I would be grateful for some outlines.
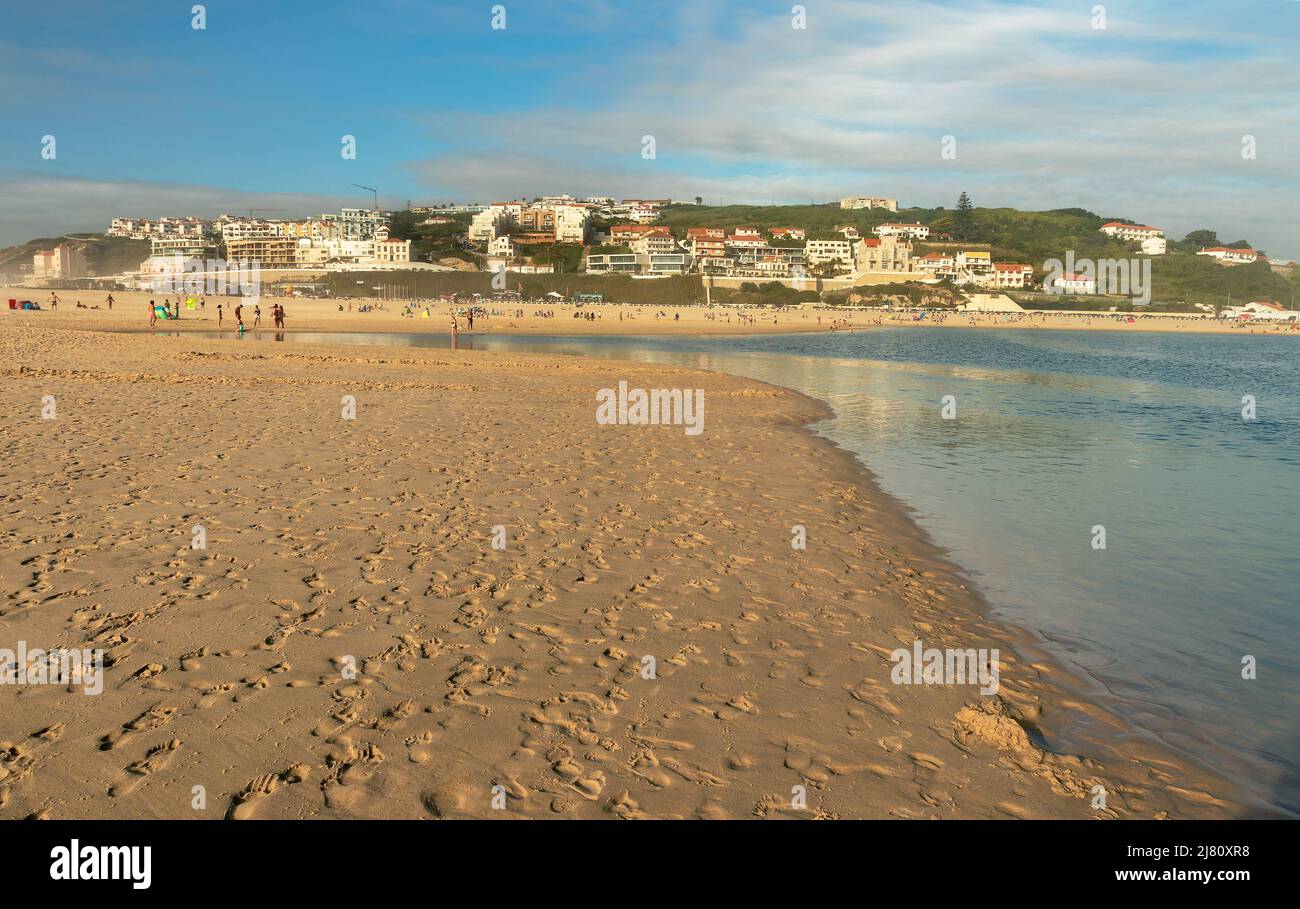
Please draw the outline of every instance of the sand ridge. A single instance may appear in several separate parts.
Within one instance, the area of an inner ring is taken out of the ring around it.
[[[1150,746],[1130,742],[1101,757],[1060,754],[1041,746],[1066,702],[1052,665],[1021,658],[963,581],[849,457],[804,428],[827,408],[794,392],[720,374],[565,357],[305,345],[256,347],[231,341],[96,333],[0,322],[0,355],[10,400],[0,481],[0,646],[102,647],[108,668],[102,695],[54,686],[0,687],[0,817],[343,818],[1201,817],[1237,812],[1224,785]],[[1002,691],[988,699],[969,687],[893,685],[888,653],[921,637],[928,646],[1002,647]],[[707,430],[695,438],[672,426],[597,426],[594,392],[623,380],[640,387],[704,387]],[[791,548],[794,524],[807,528],[807,550]],[[55,420],[40,418],[46,395],[58,403]],[[1104,811],[1091,806],[1096,785],[1109,793]],[[356,419],[340,416],[345,395],[355,397]],[[206,549],[191,549],[194,526],[204,528]]]

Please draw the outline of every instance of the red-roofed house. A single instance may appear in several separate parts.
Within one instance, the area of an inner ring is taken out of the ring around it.
[[[1030,265],[1015,263],[993,263],[993,269],[994,285],[999,288],[1025,288],[1032,279],[1034,269]]]
[[[803,240],[806,236],[806,232],[804,228],[786,227],[772,227],[770,232],[773,239],[784,239]]]

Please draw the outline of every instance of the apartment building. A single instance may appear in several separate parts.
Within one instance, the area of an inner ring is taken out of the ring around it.
[[[906,239],[890,235],[885,237],[861,239],[857,245],[856,265],[858,272],[883,273],[904,273],[913,271],[912,244]]]
[[[851,243],[846,240],[807,240],[804,249],[805,263],[811,267],[838,262],[843,269],[848,270],[854,266],[853,248]]]
[[[221,223],[220,227],[222,242],[228,246],[232,242],[254,239],[262,239],[280,237],[281,233],[279,226],[271,221],[243,219],[232,219]]]
[[[523,206],[519,203],[494,202],[484,210],[472,216],[467,238],[474,242],[491,242],[499,234],[508,232],[512,226],[516,224]]]
[[[1103,225],[1099,230],[1111,237],[1126,241],[1140,241],[1154,237],[1164,237],[1161,229],[1145,225],[1138,225],[1112,221]]]
[[[340,225],[336,222],[328,221],[322,218],[272,222],[277,228],[279,235],[293,238],[319,241],[338,234]]]
[[[680,253],[677,242],[666,228],[657,228],[643,233],[630,242],[630,246],[634,253],[648,255]]]
[[[385,211],[354,208],[342,208],[339,214],[323,214],[322,220],[333,223],[338,227],[338,238],[350,240],[372,240],[376,229],[387,224],[391,213]]]
[[[697,258],[721,258],[727,255],[727,245],[724,239],[709,237],[688,238],[688,245],[693,256]]]
[[[277,268],[293,268],[299,264],[299,241],[293,238],[271,235],[273,236],[247,237],[226,241],[226,260],[231,261],[245,261],[254,263],[264,269]]]
[[[1003,289],[1022,289],[1030,285],[1033,275],[1033,269],[1031,265],[1016,263],[994,263],[992,267],[992,286]]]
[[[556,242],[585,243],[590,235],[591,213],[585,206],[575,204],[559,205],[555,210],[554,229]]]
[[[990,271],[992,267],[991,253],[985,251],[964,251],[957,254],[956,259],[956,267],[959,272],[973,273],[986,272]]]
[[[516,243],[540,243],[563,242],[585,243],[589,236],[591,213],[585,206],[573,202],[571,197],[547,197],[570,199],[554,205],[524,203],[520,202],[494,203],[482,212],[473,216],[468,233],[469,240],[476,242],[491,242],[500,234],[512,233]]]
[[[410,253],[411,241],[384,237],[375,239],[373,243],[372,260],[378,264],[394,264],[407,263],[411,262]]]
[[[610,253],[608,254],[590,254],[586,257],[585,270],[591,273],[623,273],[634,274],[639,272],[640,266],[637,253]]]
[[[85,277],[88,273],[87,261],[80,250],[64,242],[51,249],[36,252],[33,257],[32,276],[35,278],[62,279]]]
[[[879,237],[893,236],[921,240],[928,239],[930,232],[929,227],[918,223],[901,223],[887,222],[877,226],[873,232]]]
[[[883,197],[870,197],[850,196],[841,198],[840,203],[841,209],[850,210],[873,209],[884,209],[895,212],[899,209],[897,200]]]
[[[209,222],[195,217],[167,218],[163,217],[156,220],[127,218],[113,218],[105,236],[122,237],[137,239],[152,239],[156,237],[202,237],[209,229]]]

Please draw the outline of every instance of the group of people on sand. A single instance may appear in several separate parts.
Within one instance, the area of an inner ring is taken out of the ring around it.
[[[180,319],[180,297],[173,301],[167,297],[161,305],[165,314],[174,319]],[[278,303],[274,303],[271,310],[275,329],[285,328],[285,309]],[[243,317],[245,307],[241,301],[234,306],[233,314],[237,329],[241,333],[246,330]],[[152,328],[158,320],[158,303],[152,299],[148,301],[149,323]],[[253,306],[253,328],[260,328],[262,315],[260,304],[256,303]],[[218,329],[224,327],[225,307],[219,301],[216,306]],[[199,299],[197,304],[201,311],[206,311],[206,297]],[[110,309],[114,298],[110,295],[107,301]]]

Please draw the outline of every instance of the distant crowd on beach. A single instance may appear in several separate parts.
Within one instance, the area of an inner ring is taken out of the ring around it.
[[[149,324],[153,328],[160,319],[173,320],[181,320],[181,297],[173,298],[167,297],[161,304],[151,298],[147,304]],[[271,305],[271,314],[275,329],[285,329],[286,312],[283,306],[277,302]],[[237,331],[241,333],[247,330],[244,319],[246,305],[238,301],[234,306],[232,313]],[[200,318],[206,319],[206,297],[186,300],[186,308],[198,311]],[[262,311],[259,302],[252,305],[252,328],[257,329],[261,327],[262,319]],[[226,306],[219,301],[215,306],[218,328],[223,328],[226,315]],[[111,293],[105,301],[111,311],[114,300]]]

